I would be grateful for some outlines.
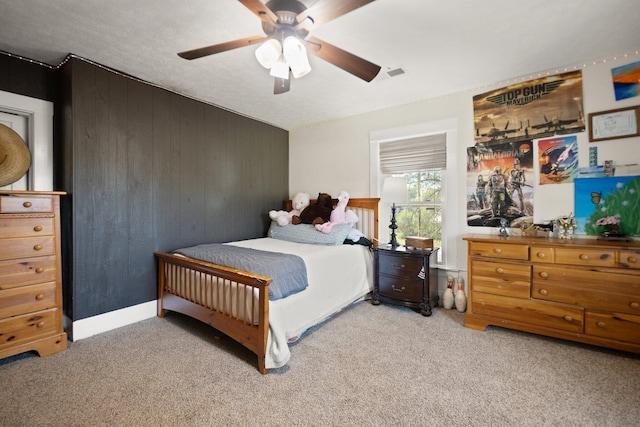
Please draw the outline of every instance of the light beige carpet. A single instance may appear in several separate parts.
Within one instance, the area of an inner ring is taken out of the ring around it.
[[[262,375],[257,372],[255,355],[205,325],[176,314],[152,319],[73,343],[64,352],[44,358],[31,355],[10,358],[0,362],[0,426],[423,426],[640,426],[640,356],[491,327],[485,333],[463,328],[463,314],[438,308],[430,319],[408,309],[365,302],[357,304],[306,335],[292,347],[292,358],[288,366]]]

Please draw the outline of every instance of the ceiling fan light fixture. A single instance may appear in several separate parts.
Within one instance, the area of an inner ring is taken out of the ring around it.
[[[284,39],[282,50],[283,55],[290,67],[293,75],[296,79],[309,73],[311,69],[308,58],[306,48],[298,38],[294,36],[290,36]]]
[[[284,60],[283,56],[279,56],[281,57],[275,62],[271,68],[270,74],[271,76],[283,79],[289,79],[289,66]]]
[[[264,43],[257,48],[255,52],[255,55],[258,61],[263,67],[268,69],[272,68],[281,56],[282,54],[282,47],[279,41],[275,39],[269,39]]]

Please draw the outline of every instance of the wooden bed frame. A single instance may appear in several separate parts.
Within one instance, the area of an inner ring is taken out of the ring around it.
[[[268,289],[271,279],[267,277],[206,262],[162,252],[157,252],[158,266],[158,317],[164,317],[166,310],[178,312],[199,320],[211,326],[235,340],[257,355],[258,359],[258,369],[263,375],[267,372],[265,361],[269,328],[269,306]],[[353,210],[360,218],[355,227],[371,240],[377,243],[378,231],[378,198],[356,198],[349,200],[347,208]],[[291,210],[291,200],[285,202],[287,212]],[[258,295],[256,307],[254,295]],[[213,303],[216,298],[218,303]]]

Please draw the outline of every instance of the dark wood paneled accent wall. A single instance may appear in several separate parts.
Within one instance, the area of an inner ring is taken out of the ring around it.
[[[61,190],[68,191],[68,217],[64,218],[71,243],[66,254],[65,312],[73,321],[157,299],[154,251],[167,251],[183,246],[264,236],[268,222],[268,210],[280,207],[288,194],[288,132],[284,130],[137,81],[75,58],[65,64],[61,69],[62,117],[57,119],[62,128],[63,169]]]

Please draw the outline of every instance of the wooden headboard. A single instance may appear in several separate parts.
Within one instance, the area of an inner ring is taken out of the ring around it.
[[[379,198],[350,198],[346,208],[351,210],[358,216],[359,220],[355,227],[360,231],[370,240],[377,242],[378,240],[378,212]],[[292,210],[292,200],[285,200],[285,210],[288,212]],[[338,203],[338,199],[333,199],[334,206]],[[316,203],[316,199],[311,199],[310,204]]]

